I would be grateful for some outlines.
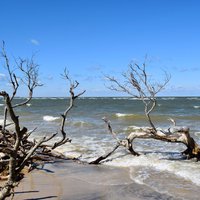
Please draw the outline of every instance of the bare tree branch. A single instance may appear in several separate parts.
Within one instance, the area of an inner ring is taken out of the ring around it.
[[[14,97],[15,96],[19,86],[16,75],[14,73],[11,69],[9,59],[6,52],[5,47],[5,43],[3,40],[2,45],[2,49],[1,54],[5,61],[5,67],[8,72],[8,74],[9,84],[10,82],[13,88],[13,92],[11,98],[10,97],[11,101],[12,101]]]
[[[113,137],[117,142],[117,143],[111,151],[106,153],[103,155],[99,157],[93,161],[92,161],[88,164],[98,164],[102,161],[109,157],[111,155],[121,146],[126,148],[132,155],[137,156],[140,154],[136,152],[133,149],[132,145],[132,141],[128,138],[122,139],[124,140],[119,140],[119,139],[116,134],[113,130],[109,120],[108,119],[104,117],[103,120],[106,124],[109,132],[111,133]]]
[[[124,83],[122,83],[115,78],[114,77],[106,76],[106,77],[111,84],[108,88],[112,90],[113,90],[126,93],[137,99],[142,100],[142,101],[144,105],[144,110],[147,118],[152,128],[156,131],[156,128],[151,118],[150,114],[156,106],[157,102],[156,98],[156,94],[162,90],[170,80],[170,75],[168,75],[165,71],[165,80],[161,83],[152,83],[146,71],[146,63],[144,62],[142,66],[141,66],[136,63],[132,64],[132,62],[129,66],[129,68],[128,72],[122,74],[122,75],[124,79]]]
[[[25,101],[15,105],[12,107],[14,108],[28,104],[31,100],[33,96],[33,92],[36,87],[43,86],[43,84],[40,84],[38,80],[38,67],[39,65],[34,62],[34,57],[32,56],[30,60],[28,59],[24,60],[21,58],[19,58],[19,62],[16,62],[19,70],[23,73],[24,77],[20,79],[28,89],[29,93],[28,97]]]
[[[97,164],[112,154],[119,146],[123,146],[127,148],[132,155],[140,155],[133,150],[132,143],[134,139],[139,138],[147,139],[152,138],[152,139],[175,143],[180,143],[184,144],[187,148],[183,153],[189,158],[197,158],[197,160],[200,160],[200,147],[190,135],[189,132],[189,128],[185,127],[177,127],[175,121],[170,118],[170,120],[173,124],[173,127],[171,127],[166,131],[161,129],[157,129],[152,120],[150,115],[151,113],[157,105],[157,101],[156,96],[166,86],[169,81],[171,77],[167,72],[164,72],[165,76],[163,83],[153,82],[151,79],[146,70],[146,61],[141,66],[136,63],[129,65],[129,70],[121,75],[124,79],[124,82],[118,80],[114,77],[110,76],[105,76],[110,83],[109,89],[125,93],[130,95],[142,101],[144,105],[144,111],[150,125],[150,127],[142,128],[138,131],[132,132],[123,140],[119,140],[116,135],[113,131],[111,127],[110,123],[106,118],[104,120],[108,127],[109,131],[117,141],[117,145],[113,149],[112,151],[102,156],[91,162],[91,164]]]
[[[26,166],[33,166],[32,163],[36,161],[34,159],[43,161],[52,160],[52,158],[66,158],[60,153],[56,153],[52,150],[72,140],[67,137],[65,130],[65,122],[68,114],[74,105],[74,101],[86,91],[75,94],[74,90],[78,87],[79,83],[70,79],[66,70],[65,69],[63,77],[70,83],[70,103],[68,107],[62,115],[62,121],[60,127],[60,131],[62,134],[62,138],[52,146],[45,144],[54,138],[58,133],[53,134],[48,137],[43,137],[38,141],[34,140],[32,141],[28,139],[32,132],[36,130],[30,131],[25,127],[20,126],[19,116],[16,115],[15,108],[21,106],[26,105],[32,98],[34,89],[39,86],[43,86],[38,82],[38,65],[34,61],[33,57],[25,60],[20,58],[15,63],[19,72],[20,72],[21,77],[16,76],[11,69],[9,61],[4,46],[4,41],[3,44],[2,54],[6,64],[6,69],[8,74],[9,80],[13,88],[13,91],[11,95],[5,91],[0,91],[0,95],[4,98],[5,105],[4,114],[4,125],[0,127],[0,146],[1,158],[6,157],[1,163],[1,169],[0,174],[3,170],[6,175],[1,178],[7,178],[7,182],[4,186],[0,188],[0,199],[4,199],[12,194],[17,182],[22,178],[21,173],[22,169]],[[22,83],[25,85],[29,93],[28,98],[20,103],[13,105],[13,100],[17,93],[19,87]],[[6,127],[7,114],[11,119],[14,126],[14,130],[8,131]]]
[[[74,90],[78,87],[79,83],[76,81],[72,81],[72,80],[69,76],[69,74],[65,67],[64,74],[63,72],[62,76],[66,81],[70,83],[70,88],[69,92],[70,94],[69,105],[62,115],[61,114],[62,120],[60,127],[60,131],[62,134],[62,139],[54,144],[52,148],[53,149],[57,148],[57,147],[62,145],[66,143],[67,142],[71,142],[71,139],[67,138],[67,135],[65,131],[65,124],[67,117],[67,116],[70,111],[74,106],[74,103],[77,98],[82,95],[86,92],[85,90],[81,92],[76,95],[75,96]]]

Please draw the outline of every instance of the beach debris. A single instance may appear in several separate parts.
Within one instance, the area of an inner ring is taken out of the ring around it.
[[[151,117],[151,113],[156,107],[158,105],[156,95],[166,86],[169,81],[171,77],[168,73],[164,72],[165,76],[163,83],[152,81],[152,75],[148,74],[146,70],[146,60],[142,65],[135,63],[130,63],[129,68],[122,76],[124,79],[124,83],[118,80],[112,76],[106,75],[106,79],[108,80],[110,84],[108,88],[115,91],[122,92],[132,96],[134,98],[139,100],[143,102],[144,106],[144,112],[149,123],[150,127],[142,127],[133,132],[130,132],[128,136],[122,140],[119,140],[116,133],[114,132],[108,119],[104,118],[103,120],[107,125],[109,131],[113,136],[117,142],[117,143],[111,151],[89,163],[92,164],[98,164],[107,158],[111,155],[121,146],[125,147],[133,155],[139,156],[138,152],[134,151],[132,143],[136,138],[149,139],[153,139],[167,142],[176,143],[180,143],[184,144],[187,148],[187,149],[181,153],[186,156],[187,159],[195,158],[200,161],[200,147],[191,136],[189,132],[189,128],[184,126],[177,126],[175,120],[171,118],[169,119],[173,125],[166,130],[166,129],[157,128]]]
[[[4,100],[4,118],[3,123],[0,127],[0,180],[6,180],[5,184],[0,188],[0,200],[4,199],[14,194],[14,189],[18,183],[23,177],[23,172],[25,168],[28,168],[28,171],[34,168],[38,163],[52,161],[58,158],[63,159],[68,159],[63,155],[55,151],[56,148],[66,143],[72,141],[67,136],[65,129],[65,123],[68,113],[72,109],[74,105],[74,101],[86,91],[75,94],[74,90],[78,87],[79,83],[71,79],[65,68],[63,76],[67,82],[70,86],[70,98],[69,105],[61,116],[62,118],[60,127],[61,139],[60,139],[52,144],[48,143],[59,133],[54,133],[50,136],[43,136],[38,140],[31,140],[30,137],[33,132],[37,130],[35,129],[29,131],[26,127],[22,127],[20,123],[20,117],[16,113],[16,108],[24,106],[30,103],[33,96],[34,89],[42,85],[38,80],[38,65],[34,61],[34,56],[31,57],[31,59],[21,59],[20,57],[18,61],[15,60],[16,66],[14,69],[11,69],[9,59],[6,53],[5,48],[5,44],[3,41],[2,46],[2,50],[1,54],[5,61],[5,67],[8,74],[8,78],[13,90],[10,95],[7,91],[1,91],[0,95]],[[28,93],[28,97],[23,101],[14,105],[14,100],[18,91],[18,90],[22,83],[26,86]],[[7,129],[8,117],[13,125],[13,129]],[[18,77],[15,73],[16,68],[21,76]]]

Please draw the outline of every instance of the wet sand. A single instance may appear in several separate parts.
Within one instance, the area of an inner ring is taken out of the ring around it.
[[[43,199],[56,200],[119,200],[123,199],[126,200],[142,200],[146,199],[150,200],[157,199],[179,199],[166,194],[159,193],[147,186],[138,184],[130,179],[128,170],[125,168],[119,168],[104,166],[95,166],[79,164],[69,161],[66,162],[59,162],[52,164],[46,164],[43,168],[35,170],[32,172],[26,175],[15,191],[15,200],[39,200]]]

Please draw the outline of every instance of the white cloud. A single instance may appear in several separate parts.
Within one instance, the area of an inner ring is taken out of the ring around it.
[[[39,41],[35,39],[31,39],[30,41],[32,44],[37,46],[40,45]]]

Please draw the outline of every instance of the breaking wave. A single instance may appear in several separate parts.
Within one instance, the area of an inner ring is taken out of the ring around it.
[[[125,117],[123,118],[128,117],[134,117],[136,115],[132,114],[120,113],[116,113],[115,116],[120,118],[121,117]]]
[[[192,182],[199,186],[200,186],[200,177],[198,164],[194,165],[194,163],[187,161],[177,161],[179,160],[173,161],[169,161],[167,157],[166,158],[163,154],[157,155],[159,154],[155,155],[153,152],[151,155],[142,155],[138,157],[133,157],[129,155],[124,157],[115,159],[104,164],[108,165],[122,167],[130,167],[128,168],[135,167],[146,167],[154,169],[160,171],[166,171],[176,175]],[[130,176],[134,181],[135,177],[134,175],[133,177],[131,173]]]
[[[43,120],[46,121],[54,121],[60,119],[60,117],[55,117],[47,115],[45,116],[43,116]]]
[[[162,97],[164,98],[160,98],[163,100],[175,100],[175,97]]]

